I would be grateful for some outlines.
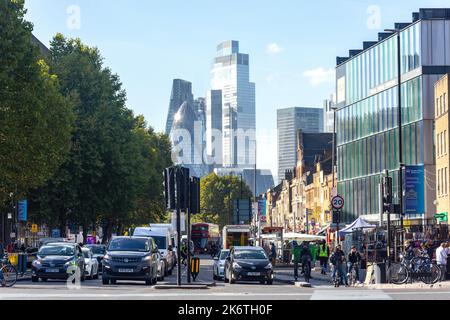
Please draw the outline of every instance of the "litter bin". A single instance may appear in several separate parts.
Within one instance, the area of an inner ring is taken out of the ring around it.
[[[386,263],[376,263],[374,266],[375,283],[378,284],[383,284],[387,283],[386,270]]]

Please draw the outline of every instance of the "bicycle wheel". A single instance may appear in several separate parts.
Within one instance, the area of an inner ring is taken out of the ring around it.
[[[391,265],[388,270],[388,278],[389,282],[395,284],[399,285],[403,284],[407,282],[410,276],[410,273],[407,267],[402,264],[397,263]]]
[[[442,274],[442,270],[435,264],[430,264],[432,263],[428,264],[425,264],[420,267],[419,272],[424,273],[426,274],[422,276],[421,275],[420,280],[426,284],[434,284],[438,282],[441,278]]]
[[[7,265],[3,266],[2,270],[6,286],[6,287],[10,287],[14,286],[17,281],[18,274],[17,271],[14,266],[9,264],[10,265]]]
[[[307,263],[305,267],[305,272],[304,276],[305,278],[305,282],[309,283],[310,282],[311,272],[311,267],[310,263]]]

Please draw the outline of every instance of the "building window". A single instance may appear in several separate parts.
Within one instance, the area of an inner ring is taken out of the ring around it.
[[[441,179],[440,181],[441,174],[440,176],[441,170],[442,169],[438,169],[438,174],[437,189],[437,194],[439,198],[441,194],[440,191],[440,185]]]
[[[447,153],[447,132],[448,131],[444,130],[443,137],[443,154],[446,155]]]
[[[448,194],[447,189],[448,188],[447,183],[447,167],[445,167],[444,170],[444,195],[447,195]]]
[[[446,97],[446,93],[444,93],[443,96],[443,104],[444,114],[447,110]]]
[[[439,115],[439,98],[436,98],[436,107],[435,109],[436,117],[439,117],[440,113]]]

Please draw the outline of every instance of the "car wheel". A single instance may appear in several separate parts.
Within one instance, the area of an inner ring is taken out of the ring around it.
[[[110,280],[111,284],[116,285],[117,284],[117,280],[114,280],[112,279]]]
[[[31,279],[33,283],[34,282],[36,282],[34,283],[39,282],[39,277],[34,276],[33,275]]]
[[[44,282],[47,282],[49,280],[46,278],[42,278],[40,279]]]
[[[105,278],[102,278],[102,284],[105,285],[109,285],[109,281],[110,283],[109,279]]]

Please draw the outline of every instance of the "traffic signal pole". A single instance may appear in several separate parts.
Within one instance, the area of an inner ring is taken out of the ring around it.
[[[188,265],[187,272],[187,281],[190,285],[191,281],[191,243],[190,245],[191,239],[191,211],[189,207],[187,210],[187,236],[188,240],[187,249],[188,249],[187,256],[187,261]]]

